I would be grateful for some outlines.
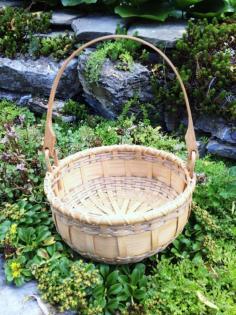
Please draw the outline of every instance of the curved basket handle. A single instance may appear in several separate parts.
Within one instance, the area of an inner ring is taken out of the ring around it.
[[[56,75],[50,94],[48,105],[47,115],[46,122],[44,144],[44,148],[46,159],[47,166],[50,171],[52,168],[49,159],[51,156],[54,160],[54,164],[58,165],[57,153],[55,149],[56,137],[52,127],[52,112],[56,91],[57,87],[65,69],[71,60],[75,57],[82,51],[86,48],[94,44],[105,40],[116,39],[128,39],[133,40],[147,46],[152,49],[160,55],[173,70],[180,84],[183,93],[188,115],[188,128],[185,137],[186,144],[188,152],[188,167],[191,177],[192,177],[194,169],[197,152],[197,147],[191,111],[188,98],[185,87],[179,73],[173,64],[165,54],[159,49],[150,43],[139,38],[127,35],[108,35],[106,36],[100,37],[90,41],[87,43],[81,46],[76,50],[66,59]]]

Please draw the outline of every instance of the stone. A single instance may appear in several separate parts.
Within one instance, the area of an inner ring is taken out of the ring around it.
[[[73,31],[63,30],[61,31],[55,31],[48,33],[36,33],[35,36],[42,38],[54,38],[60,36],[72,36],[70,37],[74,36],[74,32]]]
[[[0,1],[0,8],[9,7],[22,7],[23,5],[23,1],[10,1],[12,0],[8,1],[7,0],[3,1]]]
[[[71,26],[72,21],[77,18],[82,16],[83,15],[75,12],[76,11],[69,10],[65,10],[65,9],[63,10],[56,10],[52,12],[51,23],[53,25],[57,25],[62,26],[64,25]]]
[[[2,90],[0,88],[0,100],[4,99],[16,103],[16,105],[22,106],[26,106],[32,111],[35,113],[39,114],[43,114],[47,112],[47,108],[48,100],[47,98],[34,97],[30,94],[26,94],[16,93],[8,91]],[[66,115],[63,113],[63,109],[65,102],[64,100],[60,100],[56,99],[54,103],[53,112],[52,114],[53,118],[60,117],[63,121],[68,122],[72,122],[76,120],[76,116]]]
[[[219,141],[215,140],[211,140],[207,145],[207,151],[212,154],[219,156],[228,158],[232,159],[236,159],[236,145],[231,145],[227,143],[222,143]]]
[[[28,108],[34,112],[39,114],[43,114],[47,112],[48,104],[48,99],[46,99],[38,97],[33,97],[28,100],[27,104],[26,104]],[[54,103],[52,117],[53,115],[53,118],[59,117],[65,122],[72,122],[76,120],[76,117],[71,115],[70,116],[63,114],[63,109],[65,102],[66,101],[60,100],[55,100]]]
[[[125,25],[122,19],[117,16],[109,15],[87,15],[89,16],[79,18],[74,20],[73,21],[71,25],[78,39],[84,41],[88,41],[100,36],[115,34],[116,32],[117,26],[118,24],[122,27],[126,26]]]
[[[230,144],[235,144],[236,146],[236,133],[235,124],[226,122],[223,118],[219,117],[209,116],[200,116],[200,117],[196,119],[194,124],[196,129],[204,132],[209,133],[214,137],[215,137],[220,140],[226,142]]]
[[[34,299],[30,298],[30,296],[34,295],[38,298],[40,298],[36,283],[35,281],[31,281],[19,288],[13,285],[9,285],[5,283],[4,265],[4,261],[1,255],[0,257],[0,314],[3,315],[45,315],[46,313],[42,311],[40,307],[38,302]],[[62,313],[59,312],[53,307],[40,301],[41,304],[47,312],[47,314],[56,315],[75,315],[77,312],[69,311]]]
[[[134,63],[131,71],[122,71],[117,69],[114,62],[108,59],[104,62],[98,83],[90,83],[86,80],[85,69],[87,59],[92,50],[86,50],[85,53],[79,56],[78,71],[79,78],[83,88],[84,93],[83,95],[88,104],[94,108],[98,112],[102,115],[110,119],[116,118],[121,112],[124,104],[133,97],[138,96],[141,102],[147,102],[152,100],[153,96],[150,81],[150,72],[146,67],[138,63]]]
[[[30,94],[18,93],[10,91],[0,89],[0,100],[7,100],[13,102],[20,106],[26,106],[28,102],[30,98],[31,100],[32,95]]]
[[[198,140],[197,143],[198,153],[200,158],[202,158],[207,154],[207,150],[206,146],[207,148],[207,143],[204,141]]]
[[[56,75],[62,64],[62,62],[57,62],[49,58],[44,57],[34,60],[21,57],[15,59],[11,59],[3,57],[0,57],[0,71],[1,75],[0,80],[0,88],[18,93],[31,93],[32,95],[49,96],[53,82]],[[79,93],[80,89],[80,85],[77,73],[77,59],[73,59],[67,67],[60,81],[57,91],[57,96],[63,98],[70,98]]]
[[[155,22],[149,23],[136,23],[130,26],[128,30],[128,34],[133,35],[137,33],[136,37],[137,36],[155,45],[162,45],[167,48],[171,48],[175,46],[177,40],[182,38],[183,35],[186,31],[187,23],[182,21],[178,22],[174,22],[156,23]]]

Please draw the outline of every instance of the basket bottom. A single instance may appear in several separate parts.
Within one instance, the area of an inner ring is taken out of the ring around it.
[[[92,217],[106,216],[109,220],[109,215],[115,214],[119,214],[123,215],[128,213],[139,212],[143,214],[154,209],[156,209],[165,203],[176,198],[178,194],[173,188],[160,181],[145,178],[129,177],[115,178],[108,177],[110,178],[100,178],[86,184],[78,186],[63,197],[63,202],[65,203],[75,212],[79,211],[84,216],[94,216]]]

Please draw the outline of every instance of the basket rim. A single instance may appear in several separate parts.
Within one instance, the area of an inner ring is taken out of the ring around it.
[[[196,183],[196,177],[195,175],[191,178],[186,164],[183,160],[172,153],[154,148],[138,145],[120,144],[122,145],[99,146],[101,147],[90,148],[70,155],[60,161],[58,166],[54,166],[52,172],[47,172],[44,181],[44,190],[51,207],[53,209],[67,217],[71,220],[79,221],[87,224],[100,225],[129,225],[145,223],[167,215],[178,209],[191,199]],[[152,155],[160,157],[175,163],[182,168],[185,173],[187,180],[186,186],[183,192],[179,194],[175,199],[167,202],[163,205],[152,210],[147,213],[143,214],[135,212],[123,215],[119,214],[115,214],[105,215],[98,218],[88,215],[86,215],[80,211],[75,213],[74,209],[61,201],[60,197],[56,196],[53,191],[51,183],[54,177],[65,165],[77,160],[82,157],[89,155],[112,151],[138,151],[148,153]]]

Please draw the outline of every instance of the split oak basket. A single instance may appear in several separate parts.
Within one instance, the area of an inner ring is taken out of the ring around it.
[[[98,38],[79,47],[70,57],[65,60],[54,81],[49,99],[45,133],[44,148],[48,170],[45,180],[45,192],[51,206],[53,218],[57,229],[66,243],[82,255],[95,260],[112,264],[134,263],[154,254],[163,249],[180,234],[188,220],[191,208],[192,195],[195,185],[195,179],[194,168],[197,150],[192,118],[188,99],[184,85],[177,70],[165,54],[153,45],[141,39],[125,35],[110,35]],[[134,145],[118,145],[97,147],[82,151],[67,157],[59,161],[55,147],[56,139],[52,126],[52,111],[57,87],[65,69],[70,61],[86,48],[98,42],[120,38],[133,40],[147,46],[157,52],[173,70],[180,84],[183,93],[188,115],[188,129],[185,137],[188,153],[187,163],[170,153],[152,148]],[[54,166],[51,165],[50,158],[54,159]]]

